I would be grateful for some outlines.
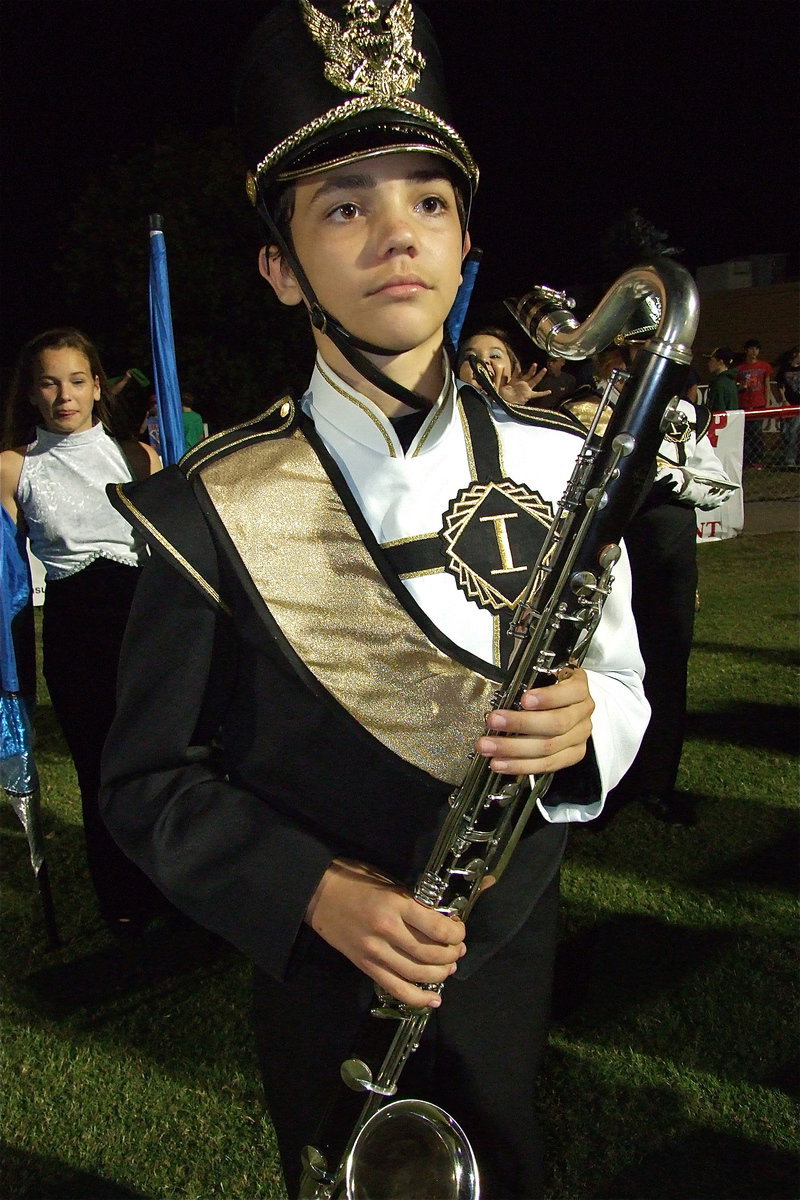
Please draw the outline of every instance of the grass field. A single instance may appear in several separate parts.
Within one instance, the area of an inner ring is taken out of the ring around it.
[[[795,1200],[799,1196],[797,1107],[797,954],[798,548],[795,534],[772,534],[701,547],[701,600],[691,665],[690,728],[678,782],[698,800],[699,823],[693,828],[665,826],[633,806],[602,830],[577,829],[571,840],[563,878],[563,931],[551,1045],[541,1085],[542,1118],[549,1137],[550,1200]],[[48,860],[63,947],[49,951],[22,832],[8,804],[2,806],[4,1130],[2,1197],[89,1200],[106,1197],[266,1199],[282,1198],[270,1125],[263,1117],[248,1023],[248,968],[238,956],[195,928],[155,927],[138,944],[111,944],[97,918],[86,878],[74,778],[44,693],[38,720],[38,753]]]

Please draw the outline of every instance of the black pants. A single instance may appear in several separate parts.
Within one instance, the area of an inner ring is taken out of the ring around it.
[[[632,606],[646,671],[643,687],[653,712],[637,757],[619,787],[623,795],[632,799],[645,792],[668,799],[675,787],[685,733],[688,667],[693,635],[697,584],[696,510],[675,504],[659,504],[636,516],[624,533],[631,564],[632,578]]]
[[[77,772],[89,870],[103,918],[112,923],[124,919],[141,921],[167,905],[153,885],[117,847],[100,816],[98,804],[101,753],[115,710],[116,677],[121,644],[139,573],[138,569],[100,558],[82,570],[62,580],[50,581],[46,585],[42,629],[43,671],[52,702]]]
[[[536,1200],[543,1195],[542,1150],[535,1109],[535,1083],[547,1036],[558,913],[558,881],[557,876],[515,937],[472,976],[447,981],[441,1008],[430,1017],[421,1044],[403,1071],[398,1094],[432,1101],[447,1110],[467,1133],[479,1163],[482,1200]],[[276,1131],[289,1196],[297,1196],[302,1146],[313,1142],[315,1130],[339,1078],[339,1065],[350,1055],[357,1026],[373,997],[371,982],[317,936],[309,934],[307,954],[284,986],[261,973],[256,974],[254,1007],[257,1041],[268,1109]]]

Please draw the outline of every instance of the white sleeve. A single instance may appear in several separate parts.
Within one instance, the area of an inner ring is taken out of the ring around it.
[[[592,744],[600,778],[600,798],[584,805],[561,803],[548,807],[546,795],[537,802],[540,812],[549,822],[586,822],[598,816],[602,810],[607,792],[619,782],[634,760],[650,717],[650,708],[643,689],[644,664],[639,649],[637,632],[631,608],[631,578],[629,561],[623,545],[623,553],[615,569],[613,587],[604,607],[602,617],[584,662],[588,674],[590,693],[595,704],[592,720]]]
[[[686,446],[686,460],[681,466],[676,460],[676,447],[666,438],[659,451],[659,464],[656,477],[656,481],[669,481],[678,500],[685,505],[709,511],[719,507],[739,486],[730,479],[707,436],[697,439],[693,432]],[[688,413],[690,406],[681,401],[681,406],[692,424]]]

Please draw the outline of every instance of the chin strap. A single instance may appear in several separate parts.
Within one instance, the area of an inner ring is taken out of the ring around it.
[[[280,233],[263,199],[259,197],[257,208],[269,231],[271,242],[279,247],[281,254],[288,263],[309,306],[309,316],[312,326],[329,338],[354,369],[376,387],[408,407],[416,410],[427,411],[431,406],[430,401],[397,383],[378,368],[365,356],[364,352],[389,357],[395,356],[396,351],[377,346],[358,338],[345,329],[333,316],[321,306],[289,240]]]

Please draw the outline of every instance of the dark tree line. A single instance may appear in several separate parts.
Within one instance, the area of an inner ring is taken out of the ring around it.
[[[181,387],[195,394],[198,408],[214,430],[254,415],[286,387],[303,388],[309,374],[313,348],[302,312],[282,308],[256,270],[261,230],[244,191],[244,170],[230,130],[218,129],[197,140],[178,130],[165,131],[152,145],[139,147],[123,160],[112,160],[91,179],[72,212],[54,269],[67,310],[99,344],[107,370],[113,376],[134,365],[151,376],[148,306],[149,213],[161,213],[166,241],[177,365]],[[129,404],[142,409],[147,401],[131,384],[125,394]]]

